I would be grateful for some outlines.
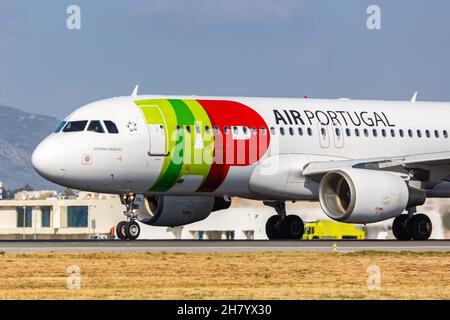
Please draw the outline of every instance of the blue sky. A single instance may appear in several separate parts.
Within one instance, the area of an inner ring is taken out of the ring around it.
[[[50,0],[44,1],[2,0],[0,6],[0,104],[13,106],[29,112],[52,115],[61,119],[80,105],[99,99],[130,94],[135,84],[140,84],[142,93],[165,94],[229,95],[331,98],[345,97],[371,99],[408,99],[415,90],[419,90],[419,100],[450,100],[450,2],[446,0],[418,1],[381,1],[349,0],[345,1],[245,0],[145,0],[72,1]],[[366,26],[367,8],[372,3],[381,7],[382,30],[369,31]],[[71,3],[81,7],[81,30],[67,30],[66,25],[66,9]]]

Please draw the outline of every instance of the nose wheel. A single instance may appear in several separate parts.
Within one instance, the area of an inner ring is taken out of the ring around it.
[[[116,227],[116,234],[118,238],[122,240],[126,240],[127,238],[125,231],[125,227],[127,223],[126,221],[122,221],[118,223]]]
[[[125,222],[127,221],[122,221],[117,224],[116,230],[116,234],[119,239],[124,240],[135,240],[139,237],[140,233],[140,228],[139,224],[135,221],[131,220],[133,221]]]

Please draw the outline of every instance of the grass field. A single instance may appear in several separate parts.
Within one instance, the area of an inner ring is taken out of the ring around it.
[[[60,253],[38,254],[18,254],[0,253],[0,298],[5,299],[437,299],[450,299],[450,254],[430,253],[364,253],[243,253],[191,254],[155,253],[123,254],[66,254]],[[67,289],[67,268],[70,264],[79,266],[81,273],[81,289]],[[380,289],[369,290],[367,283],[369,275],[367,268],[373,264],[381,269]]]

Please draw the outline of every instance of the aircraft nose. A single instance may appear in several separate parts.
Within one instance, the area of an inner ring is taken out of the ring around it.
[[[65,161],[64,156],[64,150],[62,145],[60,145],[50,137],[39,144],[33,152],[31,160],[33,168],[37,171],[37,173],[46,179],[54,182],[58,182],[58,180],[64,176],[65,172],[64,165]]]

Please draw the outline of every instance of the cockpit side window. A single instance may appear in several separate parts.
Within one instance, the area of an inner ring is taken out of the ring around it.
[[[55,133],[57,133],[61,131],[63,129],[67,122],[66,121],[62,121],[55,131]]]
[[[88,122],[89,121],[69,121],[62,131],[65,132],[77,132],[84,131],[85,128]]]
[[[87,131],[89,131],[99,133],[103,133],[105,132],[102,126],[100,121],[98,120],[92,120],[89,125],[87,129]]]
[[[119,132],[117,127],[115,123],[109,120],[105,120],[104,123],[107,129],[110,134],[118,134]]]

